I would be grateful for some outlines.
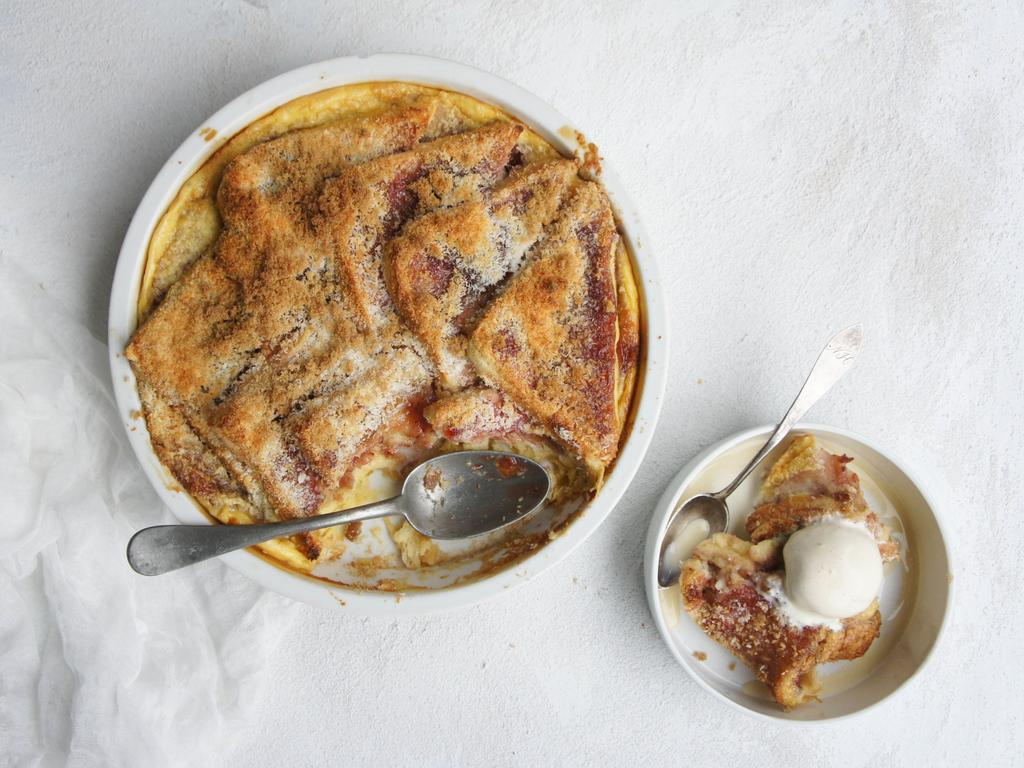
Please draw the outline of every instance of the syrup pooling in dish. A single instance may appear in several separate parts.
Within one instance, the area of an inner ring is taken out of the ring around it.
[[[460,95],[402,84],[372,84],[339,89],[292,102],[239,134],[187,183],[155,232],[140,301],[140,326],[128,347],[155,452],[181,485],[222,522],[242,523],[307,516],[372,500],[388,492],[370,482],[373,475],[400,479],[408,466],[432,454],[471,447],[512,450],[540,460],[554,477],[553,500],[584,500],[597,492],[622,438],[635,378],[640,328],[636,286],[603,189],[526,128],[494,109]],[[341,557],[361,539],[358,531],[326,530],[265,546],[273,556],[302,571]],[[442,562],[448,555],[405,525],[388,530],[402,561],[378,555],[381,566],[417,568]]]

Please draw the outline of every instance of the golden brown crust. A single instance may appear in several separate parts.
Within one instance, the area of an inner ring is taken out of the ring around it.
[[[424,134],[433,114],[432,105],[424,104],[384,113],[371,119],[344,120],[318,127],[296,130],[256,146],[232,160],[226,167],[217,194],[218,207],[224,220],[236,226],[263,225],[262,235],[268,239],[281,229],[308,222],[293,214],[301,213],[311,197],[318,193],[325,180],[337,176],[347,167],[360,164],[381,156],[412,149]]]
[[[346,386],[309,402],[290,422],[304,455],[308,457],[319,474],[333,485],[340,485],[349,468],[348,463],[358,453],[363,443],[390,421],[391,417],[408,403],[429,393],[433,374],[422,358],[408,346],[393,346],[382,353],[377,364],[365,375]]]
[[[815,671],[816,665],[836,660],[857,658],[864,654],[878,635],[881,619],[876,603],[857,616],[844,620],[842,630],[833,630],[826,626],[796,626],[788,622],[770,598],[766,596],[771,579],[781,579],[779,544],[771,540],[754,545],[729,534],[716,534],[698,546],[693,555],[684,565],[680,583],[685,609],[703,630],[748,665],[771,690],[777,702],[787,710],[813,698],[820,690]]]
[[[470,443],[486,438],[504,436],[514,433],[542,433],[542,428],[500,391],[483,387],[471,387],[440,398],[424,408],[424,417],[438,433],[448,440],[460,443]]]
[[[387,245],[384,256],[386,280],[400,315],[421,340],[440,374],[441,385],[453,389],[470,384],[476,376],[466,356],[467,334],[482,306],[504,280],[519,270],[527,253],[558,209],[576,173],[576,165],[568,160],[557,160],[518,167],[483,200],[441,210],[412,221]]]
[[[762,501],[745,521],[750,537],[749,543],[729,534],[717,534],[702,542],[684,565],[680,583],[686,610],[706,633],[747,663],[771,689],[776,700],[787,709],[813,698],[819,690],[814,668],[820,663],[860,658],[878,636],[882,622],[876,601],[862,613],[842,621],[841,631],[827,626],[797,626],[787,621],[776,599],[784,580],[782,549],[786,536],[822,518],[838,515],[863,525],[874,535],[884,560],[898,556],[898,545],[865,500],[858,476],[847,468],[851,457],[832,454],[817,445],[813,435],[796,437],[769,470],[762,486]]]
[[[752,541],[756,542],[790,534],[798,529],[823,518],[838,515],[867,527],[875,537],[883,559],[889,560],[898,556],[898,545],[887,528],[865,501],[858,476],[847,467],[853,457],[833,454],[818,446],[812,434],[795,438],[780,458],[773,464],[762,486],[761,501],[745,522]]]
[[[305,268],[327,268],[323,253],[309,254],[311,238],[302,237],[307,217],[304,203],[326,176],[351,164],[413,146],[425,129],[433,110],[420,106],[298,131],[258,145],[228,164],[217,195],[225,225],[213,253],[201,258],[173,287],[170,298],[138,329],[126,352],[143,379],[156,380],[157,389],[172,402],[193,401],[189,404],[200,409],[219,395],[267,344],[272,352],[300,322],[306,305],[317,300],[313,280],[299,280]]]
[[[614,254],[618,237],[608,200],[597,184],[581,182],[525,265],[487,309],[470,340],[469,356],[485,381],[509,393],[519,404],[598,472],[615,456],[620,427],[616,406],[616,336],[617,314]]]
[[[324,499],[323,483],[312,468],[309,460],[297,447],[293,436],[287,433],[280,423],[273,374],[265,367],[255,372],[229,397],[212,409],[209,417],[214,439],[255,475],[256,482],[279,517],[290,518],[314,514]]]
[[[247,220],[254,223],[273,220],[275,211],[286,210],[288,201],[296,202],[317,191],[320,183],[346,165],[361,162],[376,156],[411,148],[424,133],[435,111],[431,102],[373,114],[344,118],[314,127],[301,128],[256,144],[241,154],[235,154],[234,145],[256,140],[243,138],[248,129],[222,149],[185,187],[212,188],[219,198],[217,207],[202,196],[175,202],[174,230],[169,234],[162,232],[163,258],[151,259],[153,272],[151,284],[140,305],[142,320],[202,254],[208,253],[216,239],[214,234],[227,220],[239,224]],[[244,235],[235,239],[237,244],[261,235],[246,225]],[[277,216],[277,224],[288,230],[292,226],[289,216]],[[263,227],[263,234],[271,237],[275,229]]]
[[[383,281],[381,251],[384,244],[412,216],[470,201],[478,201],[502,174],[522,129],[519,125],[499,122],[484,128],[438,139],[421,145],[412,151],[382,158],[350,169],[325,184],[319,203],[318,227],[336,256],[339,280],[362,322],[368,327],[378,327],[390,320],[392,304]]]
[[[251,349],[259,347],[259,337],[253,324],[239,312],[240,292],[237,283],[228,277],[212,257],[204,257],[192,267],[180,281],[173,286],[167,298],[134,335],[126,350],[126,356],[132,364],[139,379],[148,383],[171,404],[191,403],[197,406],[207,403],[227,387],[249,358]]]
[[[138,388],[145,416],[146,416],[154,450],[161,462],[173,475],[187,492],[206,506],[221,508],[237,504],[242,491],[223,465],[194,432],[179,408],[173,407],[160,398],[151,386],[141,381]]]
[[[430,103],[419,103],[291,132],[254,145],[225,163],[216,201],[222,221],[218,236],[174,284],[139,328],[125,351],[136,373],[152,440],[160,458],[204,506],[221,511],[236,503],[235,522],[304,516],[323,511],[351,485],[355,471],[377,456],[413,457],[459,446],[459,438],[543,454],[554,449],[547,430],[510,391],[476,387],[435,398],[433,384],[449,385],[457,380],[438,376],[443,351],[454,348],[470,373],[456,383],[462,388],[476,379],[464,355],[471,319],[520,268],[539,239],[562,251],[580,283],[563,293],[581,306],[592,297],[604,301],[595,329],[612,341],[574,377],[592,373],[598,391],[618,392],[615,339],[628,338],[637,306],[617,307],[614,223],[602,193],[591,183],[573,197],[576,208],[562,202],[578,182],[574,163],[539,154],[540,161],[523,165],[522,125],[502,120],[468,130],[449,103],[442,114]],[[483,278],[457,297],[441,296],[429,310],[421,310],[423,272],[411,256],[432,249],[442,254],[457,249],[457,269]],[[618,428],[594,410],[578,436],[563,427],[560,439],[600,467],[614,455]],[[311,560],[337,555],[348,540],[336,532],[317,532],[293,542]],[[561,452],[558,463],[568,491],[581,492],[577,459]],[[610,438],[595,453],[592,432],[611,425]],[[453,322],[457,327],[458,341],[435,333]],[[432,549],[419,546],[419,562],[431,563]],[[543,234],[561,207],[570,213]],[[574,341],[567,354],[591,349]],[[151,295],[139,306],[155,306]]]
[[[385,413],[430,387],[431,374],[408,338],[396,326],[381,334],[366,334],[367,325],[396,324],[384,301],[367,297],[379,240],[416,212],[479,195],[502,170],[522,127],[501,123],[421,145],[412,151],[377,158],[351,168],[348,164],[367,136],[382,133],[361,123],[359,130],[349,125],[347,135],[358,147],[341,158],[339,173],[318,197],[314,216],[308,213],[312,180],[323,166],[321,155],[309,149],[303,156],[289,134],[254,151],[271,169],[265,173],[273,181],[295,178],[296,189],[269,194],[257,165],[246,153],[229,166],[224,180],[232,189],[219,196],[226,208],[225,229],[212,254],[200,260],[176,286],[132,340],[127,353],[139,376],[170,402],[184,408],[193,424],[250,493],[283,517],[314,514],[345,474],[361,443],[386,422]],[[302,146],[332,128],[303,134]],[[347,203],[339,189],[359,189]],[[390,135],[396,122],[389,117],[384,133]],[[428,113],[418,110],[420,132]],[[300,401],[303,414],[290,416]]]

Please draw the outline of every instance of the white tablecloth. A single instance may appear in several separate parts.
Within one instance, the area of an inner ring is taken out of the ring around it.
[[[1024,448],[1021,311],[1024,307],[1024,23],[1020,4],[808,3],[368,3],[198,2],[145,5],[116,2],[24,3],[6,8],[0,26],[0,383],[0,766],[330,765],[715,765],[770,761],[786,765],[1013,764],[1024,752],[1021,569],[1024,553],[1019,458]],[[137,578],[123,562],[123,548],[132,529],[168,518],[130,453],[108,391],[105,314],[115,258],[129,218],[154,173],[179,142],[229,99],[273,74],[332,56],[397,50],[433,54],[480,66],[517,82],[558,107],[599,144],[643,209],[672,309],[671,392],[648,459],[618,509],[588,543],[555,569],[492,602],[453,614],[394,621],[362,619],[289,603],[214,563],[160,579]],[[903,694],[857,720],[811,728],[755,723],[706,696],[675,664],[651,625],[640,581],[642,541],[651,507],[671,475],[703,446],[738,428],[772,420],[785,408],[828,332],[856,319],[867,326],[868,348],[850,377],[812,413],[814,419],[866,433],[945,478],[959,600],[942,651]]]

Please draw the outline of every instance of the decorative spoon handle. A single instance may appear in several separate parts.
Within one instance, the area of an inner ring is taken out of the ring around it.
[[[720,499],[725,499],[739,486],[768,453],[783,441],[798,421],[853,365],[863,345],[863,328],[859,323],[837,333],[825,346],[795,400],[766,443],[728,487],[713,495]]]
[[[274,538],[288,536],[332,526],[394,514],[402,514],[396,503],[396,497],[342,511],[312,517],[273,523],[253,525],[169,525],[149,527],[138,531],[130,540],[127,547],[127,558],[132,568],[142,575],[158,575],[239,549],[255,545]]]

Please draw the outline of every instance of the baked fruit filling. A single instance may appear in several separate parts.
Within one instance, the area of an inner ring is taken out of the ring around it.
[[[768,473],[762,487],[761,501],[745,522],[750,541],[723,532],[700,543],[684,565],[680,582],[685,610],[706,633],[747,664],[770,689],[776,701],[787,710],[814,698],[821,691],[815,668],[822,663],[860,658],[877,638],[882,624],[877,599],[859,614],[831,622],[806,622],[795,620],[784,604],[784,545],[792,533],[824,519],[847,521],[863,527],[872,537],[883,562],[899,557],[898,544],[864,499],[858,476],[847,468],[851,457],[834,455],[817,446],[812,435],[796,438]]]
[[[376,110],[291,130],[243,146],[205,188],[215,190],[216,210],[199,213],[204,198],[177,204],[168,213],[167,264],[154,264],[140,304],[143,320],[127,348],[154,448],[161,460],[185,489],[222,522],[239,523],[302,517],[363,502],[368,473],[378,469],[400,475],[412,464],[432,454],[467,448],[505,448],[543,461],[555,478],[554,500],[594,494],[617,453],[633,388],[639,344],[637,289],[601,185],[580,178],[575,162],[536,149],[538,140],[513,121],[460,113],[449,101],[416,96]],[[345,533],[333,529],[300,536],[291,543],[303,557],[288,562],[304,569],[345,549]],[[407,567],[415,568],[441,560],[440,551],[405,525],[390,530]],[[189,226],[214,232],[200,250]],[[187,265],[179,255],[195,251]]]

